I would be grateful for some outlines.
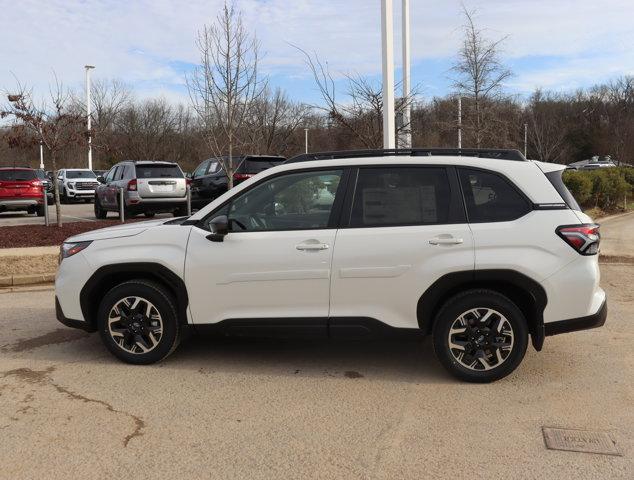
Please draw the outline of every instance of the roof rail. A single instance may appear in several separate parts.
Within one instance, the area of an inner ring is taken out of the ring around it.
[[[359,150],[324,152],[301,154],[287,160],[285,163],[293,163],[309,161],[333,159],[355,158],[389,156],[463,156],[519,161],[526,161],[526,159],[520,151],[513,149],[465,149],[443,148],[412,148],[408,149],[391,149]]]

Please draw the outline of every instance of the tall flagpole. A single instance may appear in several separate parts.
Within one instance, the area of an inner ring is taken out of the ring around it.
[[[395,125],[394,102],[394,65],[393,42],[393,4],[392,0],[381,0],[381,7],[382,54],[382,81],[383,113],[383,145],[385,149],[395,149]]]

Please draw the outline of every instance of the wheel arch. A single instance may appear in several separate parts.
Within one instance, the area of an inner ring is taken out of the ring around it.
[[[488,289],[493,290],[506,296],[517,305],[523,313],[527,321],[532,343],[536,350],[541,350],[544,340],[544,330],[543,313],[547,303],[547,296],[545,290],[539,283],[527,276],[517,271],[504,269],[493,269],[489,270],[480,270],[455,272],[442,276],[431,285],[420,298],[417,305],[417,317],[419,326],[424,333],[431,333],[435,317],[442,305],[455,294],[468,289]]]
[[[102,296],[115,286],[123,282],[135,279],[151,280],[160,284],[172,294],[177,304],[179,323],[186,324],[187,320],[186,309],[188,305],[188,296],[185,284],[181,277],[165,266],[157,263],[147,262],[139,262],[135,263],[124,263],[108,265],[101,267],[93,273],[80,292],[80,305],[84,319],[95,328],[97,324],[97,314],[100,301],[95,301],[95,297],[99,292]]]

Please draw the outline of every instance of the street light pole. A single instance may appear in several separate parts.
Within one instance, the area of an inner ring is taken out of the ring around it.
[[[395,125],[394,102],[394,66],[393,43],[393,4],[392,0],[381,0],[381,20],[382,42],[382,78],[383,116],[383,145],[385,149],[394,149],[395,145]]]
[[[304,128],[305,136],[305,152],[307,155],[308,151],[308,128]]]
[[[409,14],[410,16],[409,0],[402,0],[402,57],[403,79],[403,101],[405,102],[403,110],[403,131],[399,138],[399,148],[411,148],[412,144],[411,129],[411,100],[410,96],[411,92],[410,81],[410,27]]]
[[[527,157],[527,131],[528,125],[526,122],[524,125],[524,156]]]
[[[462,108],[461,95],[458,95],[458,149],[462,149]]]
[[[90,70],[96,68],[91,65],[85,65],[86,81],[86,100],[87,120],[88,142],[88,169],[92,171],[92,143],[91,120],[91,95],[90,74]]]

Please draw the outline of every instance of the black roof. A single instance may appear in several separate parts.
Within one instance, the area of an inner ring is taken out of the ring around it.
[[[513,149],[463,149],[441,148],[413,148],[409,149],[390,149],[360,150],[325,152],[303,154],[293,157],[284,163],[288,163],[332,159],[357,158],[369,157],[392,156],[461,156],[520,161],[526,161],[526,159],[520,151]]]

